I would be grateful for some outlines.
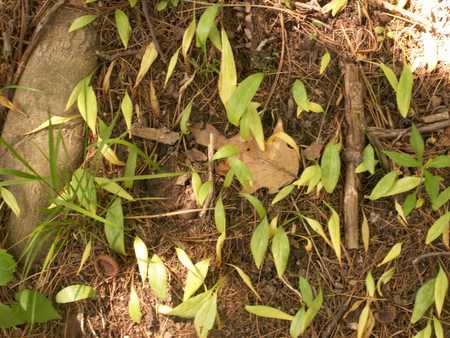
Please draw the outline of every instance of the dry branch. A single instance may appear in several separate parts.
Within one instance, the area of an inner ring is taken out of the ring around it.
[[[345,143],[345,158],[346,166],[344,196],[344,209],[345,235],[346,245],[348,249],[357,249],[359,246],[359,189],[360,183],[359,178],[355,171],[360,160],[364,142],[364,129],[363,124],[364,118],[363,89],[363,84],[360,78],[359,70],[357,65],[352,63],[347,63],[344,70],[345,92],[346,104],[345,117],[347,128]]]

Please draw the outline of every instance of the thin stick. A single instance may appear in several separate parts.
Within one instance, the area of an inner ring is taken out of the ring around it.
[[[208,158],[208,179],[210,182],[214,182],[214,163],[212,159],[213,159],[214,151],[214,134],[209,132]],[[199,214],[200,218],[204,218],[214,195],[214,183],[212,187],[212,188],[203,206],[202,210]]]
[[[358,249],[359,245],[359,191],[360,183],[358,175],[355,171],[360,159],[364,143],[363,123],[364,119],[363,84],[361,80],[358,66],[353,63],[346,63],[344,66],[344,76],[346,99],[345,119],[347,124],[346,141],[345,155],[346,169],[344,197],[344,206],[345,234],[346,245],[348,249]]]
[[[400,129],[390,129],[388,130],[380,128],[371,127],[366,130],[371,136],[379,138],[386,138],[390,139],[405,136],[410,134],[410,128]],[[437,122],[435,123],[418,125],[417,127],[419,131],[423,133],[436,131],[442,129],[446,129],[444,128],[450,127],[450,119],[445,121]]]
[[[134,219],[138,220],[143,219],[151,219],[169,217],[186,214],[192,213],[196,213],[200,211],[202,211],[202,209],[197,208],[195,209],[185,209],[164,213],[151,215],[131,216],[127,216],[123,218],[128,219]],[[210,210],[211,208],[207,209]]]

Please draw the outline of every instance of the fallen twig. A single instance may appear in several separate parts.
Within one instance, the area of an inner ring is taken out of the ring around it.
[[[368,134],[373,137],[382,138],[398,138],[403,136],[410,135],[410,128],[398,129],[391,129],[387,130],[382,128],[371,127],[367,129]],[[417,127],[420,132],[424,133],[431,132],[450,127],[450,120],[445,120],[447,121],[442,121],[434,123],[418,125]]]

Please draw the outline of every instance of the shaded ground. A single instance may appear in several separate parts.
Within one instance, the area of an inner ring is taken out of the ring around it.
[[[450,97],[449,68],[441,63],[433,73],[421,68],[417,70],[412,106],[414,114],[403,120],[396,110],[395,96],[379,69],[368,61],[390,63],[399,71],[404,53],[420,50],[420,43],[412,38],[421,32],[421,27],[378,7],[368,6],[366,2],[351,2],[344,11],[333,18],[303,4],[289,10],[270,1],[255,2],[248,13],[242,3],[223,8],[222,19],[232,43],[240,80],[258,70],[268,74],[256,98],[267,106],[263,119],[267,136],[279,118],[283,119],[286,130],[303,149],[314,143],[326,144],[339,130],[343,131],[344,93],[340,62],[357,58],[367,86],[365,105],[368,125],[387,129],[407,127],[438,111],[448,110]],[[255,195],[266,204],[270,217],[278,215],[290,231],[291,255],[285,278],[295,287],[299,276],[306,276],[313,286],[324,289],[324,303],[306,337],[355,337],[355,329],[361,307],[348,314],[349,306],[365,296],[364,279],[370,270],[377,279],[384,270],[374,268],[395,243],[403,241],[402,256],[392,264],[397,269],[394,278],[384,289],[384,297],[374,303],[377,322],[372,334],[377,337],[412,337],[423,324],[414,327],[409,324],[415,293],[422,283],[436,274],[438,262],[449,271],[449,256],[427,256],[428,253],[449,250],[440,242],[430,246],[424,246],[425,233],[437,215],[428,207],[414,210],[405,225],[398,221],[392,198],[374,202],[364,199],[361,207],[369,220],[371,235],[370,250],[345,251],[342,268],[338,263],[332,250],[317,236],[309,232],[294,216],[297,210],[326,224],[327,207],[321,201],[328,200],[342,214],[344,208],[342,182],[331,197],[326,193],[307,195],[298,190],[275,207],[270,207],[272,196],[261,190]],[[86,336],[115,337],[195,337],[195,331],[191,322],[158,315],[154,307],[157,302],[148,287],[138,289],[144,316],[141,325],[132,325],[127,312],[130,283],[139,279],[134,256],[118,257],[107,248],[101,226],[73,216],[74,232],[50,269],[39,278],[35,276],[24,282],[0,289],[0,302],[11,302],[15,290],[22,285],[38,286],[50,297],[67,284],[84,283],[95,287],[99,294],[98,299],[57,307],[67,320],[39,326],[0,333],[7,336],[38,336],[59,337],[74,331],[70,326],[75,315],[80,314]],[[178,304],[181,298],[185,271],[177,260],[174,248],[180,245],[196,261],[215,256],[215,245],[218,235],[211,217],[148,217],[183,208],[188,186],[174,186],[174,180],[135,184],[133,195],[143,197],[161,197],[161,200],[141,200],[125,204],[127,247],[131,249],[131,239],[137,234],[144,240],[152,253],[156,253],[163,258],[170,272],[171,298],[169,304]],[[116,113],[125,89],[133,84],[145,46],[151,40],[140,6],[132,10],[126,6],[126,0],[102,4],[104,13],[120,7],[127,11],[134,29],[129,50],[124,52],[117,37],[111,16],[100,17],[95,23],[100,35],[99,51],[101,67],[94,81],[103,119],[110,122]],[[256,269],[249,248],[250,235],[258,221],[253,208],[236,194],[240,188],[236,185],[224,195],[228,218],[227,239],[223,251],[223,261],[240,267],[248,273],[262,298],[262,302],[294,315],[299,305],[299,298],[277,278],[275,267],[269,254],[260,272]],[[220,275],[226,279],[219,296],[219,322],[211,333],[211,337],[288,337],[289,323],[276,320],[256,318],[244,310],[245,304],[254,304],[258,301],[231,267],[213,261],[207,284],[212,286]],[[176,120],[180,111],[177,102],[180,83],[194,73],[194,66],[180,61],[167,89],[163,90],[166,67],[160,57],[131,97],[150,126],[178,130]],[[198,93],[191,120],[212,123],[227,135],[233,135],[238,131],[228,126],[216,89],[217,75],[214,68],[203,64],[203,56],[197,49],[190,54],[199,64],[196,78],[183,95],[181,109]],[[180,46],[182,34],[190,21],[194,4],[200,12],[203,3],[182,2],[177,8],[158,13],[152,11],[152,20],[162,49],[168,57]],[[192,166],[206,177],[207,165],[186,156],[186,150],[194,148],[207,152],[189,136],[174,146],[161,145],[134,138],[134,142],[150,153],[154,151],[161,166],[170,171],[185,171]],[[1,31],[9,27],[14,54],[0,63],[0,87],[9,84],[19,57],[21,5],[7,0],[0,14]],[[121,268],[116,276],[106,277],[96,272],[93,258],[77,276],[84,241],[91,233],[94,239],[93,257],[107,254],[115,257]],[[307,86],[310,99],[327,108],[325,114],[305,113],[297,120],[290,87],[295,79],[301,79]],[[450,145],[450,128],[427,134],[427,155],[448,153]],[[374,176],[363,175],[363,194],[367,196],[384,172],[379,169]],[[380,142],[384,149],[408,150],[408,138],[402,138]],[[115,63],[110,92],[106,94],[100,90],[105,73],[112,59]],[[149,79],[154,82],[161,109],[159,114],[150,108]],[[396,39],[385,38],[383,42],[377,41],[374,30],[378,25],[399,35]],[[327,49],[332,54],[332,60],[325,74],[319,75],[320,59]],[[450,309],[448,299],[441,318],[446,332],[450,332]],[[40,13],[46,1],[34,1],[30,6],[30,15]],[[102,162],[102,174],[113,177],[117,175],[117,169]],[[212,65],[218,66],[220,53],[212,47],[208,57]],[[24,33],[26,42],[37,22],[29,22]],[[313,239],[313,251],[305,251],[305,237]],[[122,120],[114,132],[117,136],[126,129]],[[439,172],[450,183],[449,170]],[[302,156],[303,167],[314,163]],[[149,169],[142,164],[139,173],[147,173]],[[251,29],[252,40],[244,33],[244,29]]]

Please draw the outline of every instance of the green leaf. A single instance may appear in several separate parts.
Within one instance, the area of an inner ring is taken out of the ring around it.
[[[141,62],[138,74],[135,81],[134,88],[136,88],[140,83],[145,76],[156,59],[158,55],[158,53],[155,45],[152,41],[146,48],[143,56]]]
[[[248,122],[249,126],[249,129],[253,136],[258,146],[261,151],[265,151],[265,141],[263,128],[261,118],[257,110],[259,103],[251,102],[247,109],[246,113],[243,115],[247,115]]]
[[[108,244],[109,244],[110,248],[120,254],[125,255],[124,230],[123,214],[121,200],[120,198],[116,198],[109,207],[107,211],[106,217],[107,223],[105,223],[105,232]]]
[[[194,318],[202,306],[205,302],[211,295],[211,290],[208,290],[185,301],[180,304],[166,313],[166,314],[171,315],[177,316],[183,318]]]
[[[221,233],[216,242],[216,260],[219,266],[222,262],[222,251],[226,238],[226,232],[222,232],[224,233]]]
[[[340,218],[336,211],[330,206],[328,206],[331,212],[331,215],[328,221],[328,231],[330,235],[330,239],[332,244],[333,250],[334,250],[339,262],[340,265],[341,263],[341,249],[340,228]]]
[[[222,51],[220,68],[219,79],[218,87],[219,95],[223,104],[226,105],[232,94],[236,88],[237,84],[237,75],[235,63],[233,53],[226,31],[222,28],[221,34],[222,46]]]
[[[370,304],[371,303],[367,302],[360,315],[358,320],[357,331],[357,338],[363,338],[366,331],[367,325],[371,310],[370,309]]]
[[[84,27],[88,25],[94,21],[97,17],[96,15],[85,15],[80,17],[79,17],[73,21],[69,29],[69,33],[75,31]]]
[[[411,319],[411,324],[413,324],[420,320],[426,312],[434,302],[434,292],[435,278],[429,280],[423,285],[419,289],[416,295],[415,300],[413,311]]]
[[[20,312],[20,314],[25,321],[30,324],[40,323],[44,323],[51,320],[60,319],[62,318],[54,308],[51,302],[45,296],[38,292],[34,290],[24,289],[15,294],[15,298],[18,303],[17,308]]]
[[[325,189],[328,193],[332,193],[336,186],[339,179],[341,167],[341,162],[340,155],[341,145],[338,143],[329,142],[326,146],[321,159],[321,181]]]
[[[343,9],[344,9],[347,4],[348,0],[331,0],[330,2],[325,5],[322,9],[323,12],[326,13],[330,11],[333,17],[339,12]]]
[[[320,69],[319,74],[322,75],[324,73],[328,66],[330,61],[331,61],[331,56],[327,50],[323,56],[322,56],[320,65]]]
[[[193,19],[185,31],[183,35],[182,44],[181,49],[182,47],[182,54],[185,59],[187,58],[187,54],[191,45],[196,29],[196,24],[195,15]]]
[[[322,305],[323,301],[323,293],[321,289],[311,305],[306,312],[304,319],[305,320],[301,322],[300,329],[300,334],[303,334],[310,325],[315,317],[318,313]]]
[[[240,193],[239,195],[242,197],[246,198],[248,202],[250,202],[255,209],[260,219],[262,220],[266,217],[267,211],[266,213],[266,209],[260,200],[256,197],[247,193]]]
[[[436,157],[431,160],[428,166],[432,168],[449,168],[450,166],[450,156],[448,155],[441,155]]]
[[[269,242],[270,234],[270,228],[266,217],[264,217],[260,224],[256,227],[251,238],[251,242],[250,244],[251,248],[251,252],[253,256],[256,265],[259,270],[264,260]]]
[[[324,111],[321,105],[317,103],[313,102],[309,102],[307,107],[309,111],[316,113],[322,113]]]
[[[0,195],[1,197],[16,216],[16,217],[20,217],[21,211],[19,206],[15,197],[8,189],[1,187],[0,188]]]
[[[371,144],[369,144],[364,148],[363,153],[363,159],[362,163],[360,163],[356,169],[355,173],[361,173],[367,171],[369,171],[372,176],[375,172],[375,167],[378,162],[375,158],[374,150]]]
[[[79,168],[74,173],[70,184],[72,191],[74,191],[81,206],[95,214],[96,211],[97,201],[95,183],[94,179],[89,172],[83,169]]]
[[[195,271],[195,267],[192,261],[185,251],[184,250],[180,248],[176,248],[175,250],[176,250],[177,257],[181,264],[185,267],[190,271]]]
[[[408,216],[416,206],[417,202],[417,199],[416,192],[411,192],[413,193],[408,194],[403,204],[402,208],[405,216]]]
[[[183,301],[185,301],[191,297],[203,284],[205,279],[208,272],[209,267],[210,259],[205,259],[195,264],[194,269],[188,271],[184,290]]]
[[[366,216],[364,212],[362,212],[363,214],[363,218],[361,226],[361,235],[364,248],[365,252],[367,253],[369,248],[370,238],[370,230],[368,221]]]
[[[271,204],[274,205],[285,198],[294,190],[295,186],[294,187],[293,183],[282,188],[273,199]]]
[[[201,186],[198,193],[198,203],[200,206],[204,206],[203,205],[209,195],[212,191],[213,187],[213,182],[211,181],[206,181],[208,182],[204,182]]]
[[[128,312],[133,322],[139,324],[141,321],[142,315],[141,311],[139,298],[133,285],[131,288],[129,299],[128,308]]]
[[[400,179],[396,181],[389,191],[384,195],[386,196],[390,196],[400,194],[411,190],[415,188],[422,182],[422,178],[414,176],[408,176]]]
[[[121,111],[124,117],[128,132],[130,132],[132,123],[133,109],[133,105],[130,97],[128,93],[128,91],[126,91],[121,103]]]
[[[434,330],[436,337],[437,338],[445,338],[444,333],[443,327],[440,321],[434,315],[433,317],[433,324]]]
[[[413,74],[411,68],[408,64],[404,64],[400,77],[396,94],[397,106],[402,117],[406,118],[408,114],[410,106],[411,99],[413,86]]]
[[[231,167],[231,169],[233,173],[244,188],[248,188],[252,186],[252,176],[251,172],[247,166],[244,162],[238,159],[233,157],[228,160],[229,163]]]
[[[189,129],[188,125],[190,117],[192,110],[192,100],[185,108],[182,112],[181,114],[180,125],[180,129],[183,134],[189,134]]]
[[[77,271],[77,275],[79,274],[90,256],[92,251],[92,242],[93,241],[89,240],[86,245],[83,251],[82,257],[81,258],[80,265]]]
[[[216,24],[214,22],[213,26],[212,26],[208,37],[211,42],[212,42],[213,46],[217,48],[220,52],[222,48],[221,39],[221,34],[218,29]]]
[[[366,277],[365,284],[367,292],[370,297],[374,297],[375,295],[375,282],[372,274],[370,270]]]
[[[303,171],[300,177],[294,182],[292,184],[300,187],[301,186],[308,186],[307,192],[305,193],[310,194],[313,190],[319,183],[321,179],[321,167],[318,165],[311,165],[313,166],[306,167]]]
[[[233,144],[226,144],[218,149],[214,155],[212,159],[214,162],[214,160],[218,160],[239,155],[239,148],[237,145]]]
[[[94,179],[96,184],[101,188],[115,195],[124,199],[131,201],[135,199],[125,190],[118,184],[114,182],[107,178],[101,177],[95,177]]]
[[[433,210],[437,210],[450,200],[450,187],[447,188],[439,194],[433,202],[432,205]]]
[[[447,212],[447,213],[438,218],[428,230],[425,243],[428,245],[429,244],[436,239],[441,235],[444,233],[448,232],[450,224],[450,212]]]
[[[293,85],[292,88],[292,93],[295,101],[298,107],[297,113],[297,117],[302,111],[307,111],[309,110],[308,103],[309,105],[309,100],[308,98],[306,89],[303,82],[299,80],[296,80]]]
[[[115,17],[116,27],[119,34],[121,40],[125,48],[127,48],[131,32],[131,28],[128,17],[121,9],[116,9],[115,12]]]
[[[150,286],[153,291],[160,301],[165,301],[168,297],[168,276],[167,271],[163,262],[158,255],[154,254],[151,259],[148,266],[148,277]]]
[[[275,265],[279,278],[283,278],[282,277],[286,269],[290,253],[290,245],[288,237],[283,227],[278,227],[272,240],[272,245],[271,249],[274,260]]]
[[[198,204],[200,204],[199,201],[199,192],[202,185],[202,182],[200,177],[198,173],[197,172],[193,170],[191,176],[192,174],[191,181],[192,187],[194,195]]]
[[[216,227],[218,232],[221,234],[225,233],[226,227],[226,216],[222,198],[221,194],[216,202],[214,210],[214,218]]]
[[[398,243],[396,243],[390,250],[384,258],[381,263],[380,263],[376,266],[379,267],[390,262],[395,259],[400,255],[402,248],[402,243],[400,242]]]
[[[298,338],[301,334],[302,326],[304,325],[306,313],[305,307],[301,307],[296,314],[293,319],[290,326],[290,331],[289,331],[291,338]]]
[[[406,153],[390,151],[384,151],[385,154],[392,160],[399,165],[403,167],[418,167],[422,164],[421,163],[410,155],[406,154]]]
[[[233,92],[226,104],[227,116],[229,122],[236,126],[239,126],[239,121],[242,116],[247,109],[250,103],[257,91],[264,77],[264,73],[257,73],[249,76],[241,82]]]
[[[332,243],[331,242],[326,235],[322,226],[319,222],[311,218],[306,217],[302,217],[307,221],[308,224],[312,229],[314,231],[324,239],[327,244],[331,247],[333,247]]]
[[[236,270],[243,281],[246,285],[254,294],[260,301],[261,299],[261,298],[258,293],[254,287],[250,278],[242,269],[235,265],[231,264],[228,265],[230,265]]]
[[[246,311],[257,316],[268,318],[270,318],[290,321],[294,319],[294,317],[278,309],[269,306],[257,305],[246,305],[245,308]]]
[[[128,149],[129,153],[127,159],[126,165],[124,171],[124,176],[127,177],[131,177],[136,175],[137,158],[138,154],[138,149],[135,147],[129,147]],[[129,180],[124,181],[124,187],[129,189],[133,188],[134,181],[133,179],[129,179]]]
[[[64,288],[57,293],[55,298],[56,302],[62,304],[74,302],[94,297],[96,293],[96,289],[86,285],[76,284]]]
[[[174,54],[172,56],[169,62],[164,84],[164,88],[165,88],[169,80],[172,75],[177,63],[179,55],[180,49],[179,47]]]
[[[380,277],[377,282],[376,286],[378,294],[382,297],[383,297],[383,294],[381,290],[382,286],[386,284],[391,280],[394,275],[395,271],[395,268],[390,268],[390,269],[385,271]]]
[[[313,291],[309,283],[306,278],[305,278],[301,276],[299,278],[299,284],[298,288],[302,297],[303,302],[309,307],[313,306],[314,298]]]
[[[148,273],[148,266],[149,262],[148,251],[147,247],[143,240],[137,236],[134,239],[133,245],[135,254],[142,283],[145,283]]]
[[[6,286],[13,279],[13,275],[16,270],[16,263],[12,255],[11,255],[5,250],[4,249],[0,249],[0,286]]]
[[[391,171],[380,179],[372,191],[369,197],[370,200],[376,200],[380,198],[385,197],[388,192],[393,186],[397,178],[397,174],[395,171]]]
[[[217,15],[219,11],[219,6],[215,4],[208,7],[200,17],[196,31],[197,37],[198,47],[205,47],[207,39],[214,24]]]
[[[389,83],[394,90],[396,92],[397,92],[398,86],[398,82],[397,77],[392,69],[386,65],[381,63],[379,66],[382,70]]]
[[[95,93],[92,87],[88,85],[88,82],[84,82],[84,87],[81,89],[77,99],[77,106],[81,116],[83,118],[94,135],[96,135],[96,125],[98,108],[97,105],[97,101]]]
[[[21,325],[25,323],[25,320],[21,317],[19,313],[9,306],[0,303],[0,329],[6,329],[14,327]]]
[[[424,145],[424,141],[419,131],[415,125],[416,124],[413,124],[411,130],[411,134],[410,143],[416,154],[417,159],[422,162],[425,147]]]
[[[425,189],[430,198],[431,202],[434,203],[439,194],[439,186],[440,182],[442,179],[442,177],[436,175],[432,175],[431,173],[426,170],[424,172],[424,179],[425,177],[424,183]]]
[[[194,326],[196,330],[197,334],[200,338],[207,338],[209,331],[213,328],[215,320],[217,313],[217,294],[215,291],[211,296],[207,298],[199,309],[195,316],[194,321]]]
[[[440,317],[442,312],[443,307],[447,293],[449,284],[448,279],[446,273],[442,268],[442,266],[439,266],[439,270],[435,280],[434,293],[434,297],[437,315]]]

